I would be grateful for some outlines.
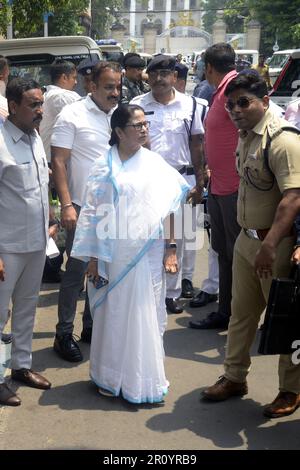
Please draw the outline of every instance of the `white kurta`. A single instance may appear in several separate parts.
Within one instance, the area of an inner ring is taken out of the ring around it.
[[[163,219],[180,205],[180,201],[188,188],[184,179],[158,155],[143,148],[123,164],[119,158],[117,150],[114,146],[108,156],[107,167],[101,166],[101,161],[90,177],[85,202],[80,214],[73,247],[72,256],[86,259],[91,256],[98,258],[99,273],[108,279],[108,285],[97,290],[89,284],[89,294],[91,309],[94,319],[90,361],[90,374],[93,381],[99,386],[123,397],[132,403],[160,402],[167,392],[168,384],[164,369],[164,354],[162,338],[166,323],[165,294],[163,267],[164,241],[159,235]],[[111,232],[107,240],[101,239],[102,233],[99,227],[109,212],[107,219],[117,231],[123,230],[121,237],[114,238]],[[124,238],[124,220],[127,224],[128,236]],[[104,202],[106,209],[105,216],[102,210]],[[126,209],[122,205],[126,196]]]

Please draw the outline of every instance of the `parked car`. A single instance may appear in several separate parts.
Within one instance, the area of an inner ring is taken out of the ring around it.
[[[10,66],[10,78],[18,76],[26,78],[33,78],[43,86],[50,84],[49,68],[55,59],[63,59],[71,61],[77,65],[84,59],[91,59],[101,60],[102,56],[98,46],[91,38],[83,36],[59,36],[55,37],[40,37],[5,40],[0,40],[0,54],[4,56],[9,60]],[[83,95],[84,92],[79,79],[76,91]]]
[[[287,50],[283,50],[275,52],[268,62],[269,69],[269,73],[272,85],[274,84],[276,80],[283,68],[287,62],[290,56],[295,50],[296,49],[291,49]]]
[[[296,49],[290,54],[286,63],[284,67],[276,81],[271,92],[270,91],[270,96],[275,103],[279,105],[285,109],[287,105],[293,100],[300,97],[300,49]]]

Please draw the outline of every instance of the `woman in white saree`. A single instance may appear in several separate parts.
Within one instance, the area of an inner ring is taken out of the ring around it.
[[[164,267],[167,272],[177,272],[176,247],[172,236],[164,240],[164,222],[169,215],[179,208],[181,200],[189,189],[184,179],[157,154],[143,147],[148,138],[148,125],[142,108],[135,105],[122,105],[114,111],[111,120],[112,133],[110,142],[112,146],[105,159],[99,158],[92,170],[88,181],[85,198],[78,222],[72,252],[72,256],[88,261],[89,295],[91,310],[94,319],[90,359],[90,376],[103,395],[122,396],[131,403],[150,403],[161,402],[168,389],[169,384],[165,376],[164,363],[163,335],[166,323]]]

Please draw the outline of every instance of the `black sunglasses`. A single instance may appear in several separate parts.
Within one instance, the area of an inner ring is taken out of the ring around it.
[[[225,103],[225,109],[229,112],[233,111],[236,105],[237,106],[243,109],[247,109],[250,106],[251,102],[255,100],[257,98],[250,98],[246,96],[242,96],[238,98],[236,102],[229,100]]]

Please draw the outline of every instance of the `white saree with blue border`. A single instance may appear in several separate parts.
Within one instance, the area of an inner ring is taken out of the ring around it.
[[[185,179],[157,154],[142,147],[132,157],[124,162],[120,160],[117,147],[113,146],[108,153],[106,163],[100,158],[95,164],[91,172],[87,185],[84,204],[81,209],[74,240],[71,256],[87,261],[92,257],[98,258],[98,273],[107,280],[108,284],[97,290],[90,282],[88,288],[91,311],[94,318],[90,360],[90,378],[99,386],[110,391],[116,396],[120,394],[131,403],[161,402],[169,387],[164,368],[164,352],[162,339],[166,324],[165,293],[165,279],[163,265],[164,246],[163,233],[163,221],[171,213],[179,209],[181,201],[189,189]]]

